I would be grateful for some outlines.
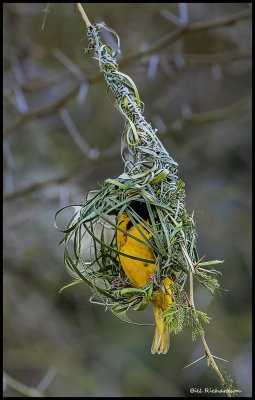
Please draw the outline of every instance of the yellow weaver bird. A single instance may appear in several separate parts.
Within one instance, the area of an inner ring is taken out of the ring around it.
[[[173,282],[170,278],[165,278],[163,281],[164,290],[158,289],[152,301],[156,324],[154,338],[151,349],[151,353],[166,354],[169,348],[170,342],[170,332],[169,327],[165,325],[165,318],[162,317],[162,312],[165,311],[172,302],[172,291],[170,286]],[[138,288],[146,285],[150,283],[153,275],[157,268],[156,264],[148,263],[119,255],[121,264],[127,276],[134,286]],[[154,259],[156,262],[156,257],[152,249],[146,245],[127,235],[119,230],[117,230],[117,246],[119,251],[128,255],[137,257],[153,261]],[[123,212],[118,221],[118,226],[125,231],[128,232],[138,239],[145,241],[144,238],[138,230],[132,223],[126,212]],[[148,214],[146,205],[135,201],[131,206],[134,211],[136,211],[139,216],[148,222]],[[150,239],[153,235],[138,222],[137,225],[146,238]]]

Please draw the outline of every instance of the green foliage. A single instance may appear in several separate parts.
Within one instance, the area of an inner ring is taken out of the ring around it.
[[[204,329],[200,320],[200,318],[203,322],[208,323],[209,323],[211,318],[205,313],[201,311],[192,309],[191,316],[190,321],[191,319],[192,335],[192,340],[196,340],[198,335],[199,336],[204,337],[205,334]]]
[[[223,384],[223,389],[230,391],[231,395],[231,397],[239,397],[238,392],[240,392],[241,391],[237,390],[234,384],[233,380],[231,376],[228,372],[224,364],[218,364],[218,367],[220,371],[225,382],[224,386]]]
[[[221,272],[218,271],[214,269],[212,269],[208,271],[197,268],[195,276],[196,279],[201,283],[209,290],[211,294],[214,294],[216,290],[219,290],[220,285],[217,278],[215,277],[218,275],[222,275]]]
[[[204,336],[204,330],[201,322],[208,323],[211,318],[205,313],[201,311],[196,310],[191,307],[188,300],[188,295],[181,289],[176,282],[173,286],[173,291],[175,300],[163,314],[166,318],[165,323],[170,326],[170,331],[172,331],[176,334],[182,331],[183,327],[191,327],[192,335],[192,339],[196,340],[197,336]]]

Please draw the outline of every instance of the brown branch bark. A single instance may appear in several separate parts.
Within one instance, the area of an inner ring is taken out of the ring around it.
[[[250,48],[245,49],[241,48],[236,50],[221,52],[222,53],[202,54],[180,54],[180,56],[184,59],[186,63],[191,64],[211,64],[213,65],[218,64],[222,64],[233,61],[243,59],[248,59],[252,57],[252,49]]]
[[[81,3],[75,3],[75,4],[81,15],[83,20],[84,20],[85,23],[87,28],[88,28],[92,25],[91,24],[82,6],[81,7]]]
[[[183,36],[189,33],[202,32],[207,30],[221,28],[221,27],[233,25],[240,21],[251,17],[252,13],[251,9],[247,9],[240,12],[234,14],[230,16],[213,20],[202,22],[193,23],[184,27],[176,29],[175,31],[168,34],[159,40],[153,45],[147,49],[143,51],[135,52],[126,57],[118,64],[120,65],[127,64],[143,56],[152,54],[160,51],[164,48],[168,46]]]
[[[202,123],[220,120],[218,119],[228,118],[237,114],[241,112],[247,108],[251,107],[252,101],[252,96],[250,95],[226,107],[219,109],[201,113],[193,113],[190,117],[178,119],[168,124],[165,131],[161,132],[163,136],[169,134],[172,132],[178,131],[184,128],[187,124],[194,123]]]
[[[28,122],[35,119],[39,118],[44,115],[49,114],[50,114],[55,111],[56,111],[73,98],[78,92],[80,85],[77,85],[77,86],[59,100],[47,106],[24,115],[21,119],[14,123],[5,130],[3,136],[5,138],[12,132],[18,129]]]
[[[119,145],[111,150],[107,151],[96,159],[86,159],[81,162],[72,168],[71,168],[66,172],[56,177],[51,178],[40,182],[35,182],[23,188],[19,189],[9,192],[3,194],[3,200],[7,202],[18,198],[23,197],[37,190],[53,185],[59,184],[67,181],[79,172],[88,168],[96,167],[107,162],[114,160],[119,158],[119,151],[120,153]]]

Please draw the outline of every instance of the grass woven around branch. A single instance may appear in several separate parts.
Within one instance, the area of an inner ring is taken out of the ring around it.
[[[155,131],[143,116],[144,107],[135,84],[130,77],[118,71],[116,55],[109,46],[101,43],[98,27],[110,30],[119,39],[116,33],[104,25],[90,25],[88,30],[89,46],[87,51],[93,51],[107,82],[107,94],[110,89],[116,98],[115,106],[125,120],[121,145],[121,153],[124,164],[124,170],[120,177],[107,179],[101,189],[89,194],[86,201],[75,213],[64,232],[65,251],[64,258],[66,266],[76,281],[66,287],[78,282],[84,282],[91,287],[92,294],[91,301],[101,303],[126,322],[131,322],[127,315],[128,309],[142,310],[146,307],[166,277],[171,277],[174,283],[175,300],[182,299],[182,310],[189,306],[187,299],[183,294],[185,282],[189,271],[199,260],[196,248],[196,232],[193,216],[187,213],[184,202],[185,196],[184,183],[178,176],[178,165],[170,156],[156,135]],[[153,250],[157,262],[129,256],[118,251],[116,238],[119,218],[123,211],[127,213],[134,226],[139,230],[138,224],[149,230],[152,236],[149,240],[140,230],[143,239],[139,239],[126,232],[133,239],[141,241]],[[140,288],[133,288],[120,264],[119,254],[148,263],[156,263],[157,268],[150,284]],[[193,274],[212,292],[219,286],[213,269],[208,274],[205,269],[203,273]],[[131,205],[139,201],[147,211],[149,218],[145,220],[137,214]]]

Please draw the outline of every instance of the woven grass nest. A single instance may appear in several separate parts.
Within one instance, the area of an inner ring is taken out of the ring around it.
[[[66,229],[62,230],[65,234],[63,241],[65,242],[64,257],[66,267],[76,280],[65,288],[83,281],[90,286],[92,293],[91,301],[103,304],[117,316],[127,322],[131,322],[127,314],[128,309],[143,310],[149,303],[155,292],[160,286],[165,277],[170,277],[174,281],[173,290],[174,302],[171,306],[180,311],[188,307],[188,301],[183,289],[190,269],[194,272],[194,276],[212,292],[220,286],[215,276],[219,273],[212,269],[207,273],[207,269],[201,269],[202,265],[214,264],[219,262],[200,263],[200,268],[194,269],[199,260],[195,244],[196,232],[193,216],[187,213],[184,202],[185,196],[184,183],[178,176],[178,165],[170,156],[158,138],[156,132],[143,116],[144,105],[140,99],[137,88],[131,78],[118,70],[116,55],[108,45],[102,44],[98,28],[103,26],[99,24],[88,27],[89,46],[87,52],[94,51],[107,84],[107,92],[111,89],[116,100],[114,105],[125,119],[121,142],[121,155],[124,162],[124,172],[118,177],[106,180],[100,189],[89,193],[84,204],[77,206],[74,214]],[[148,229],[151,234],[150,240],[144,236],[143,242],[152,249],[156,257],[157,270],[149,284],[143,287],[135,288],[128,279],[120,263],[119,254],[148,263],[155,263],[154,261],[130,256],[119,252],[117,245],[117,230],[121,230],[117,222],[123,212],[127,213],[134,226],[140,224]],[[119,39],[116,33],[104,25],[103,28],[110,30]],[[138,208],[143,209],[144,213],[137,213]]]

